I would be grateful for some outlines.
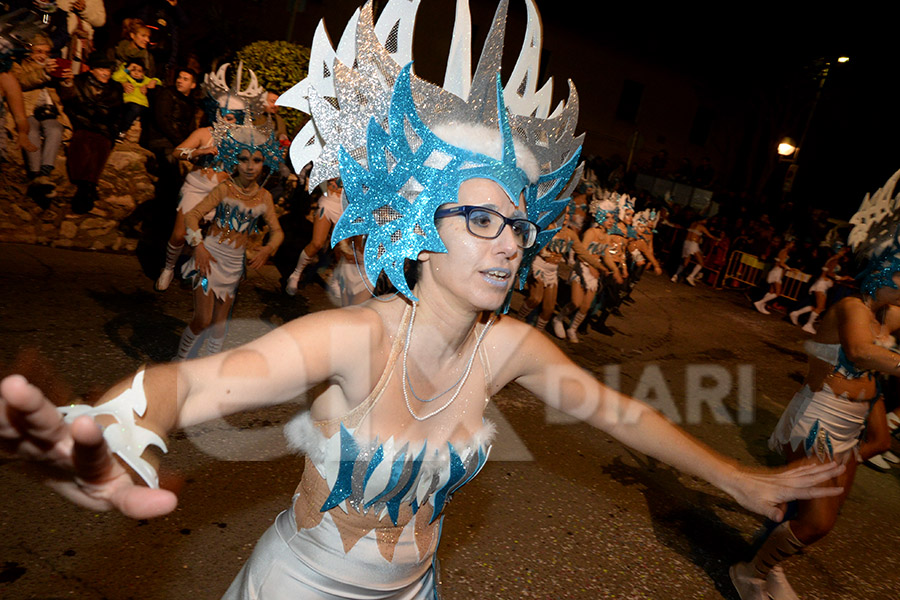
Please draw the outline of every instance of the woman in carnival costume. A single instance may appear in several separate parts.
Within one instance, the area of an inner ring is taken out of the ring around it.
[[[785,577],[780,563],[823,537],[832,529],[853,482],[858,463],[887,450],[890,442],[884,407],[877,379],[882,375],[900,376],[900,358],[892,332],[900,328],[900,196],[891,197],[900,175],[898,170],[882,189],[865,198],[859,210],[850,220],[855,226],[848,241],[860,257],[869,261],[862,275],[861,293],[842,299],[825,312],[815,337],[804,344],[810,360],[804,387],[791,400],[769,440],[770,448],[783,454],[793,466],[816,464],[845,464],[847,469],[832,481],[821,484],[842,487],[845,492],[838,496],[800,500],[795,517],[772,528],[751,560],[734,565],[729,574],[742,600],[793,600],[798,598]]]
[[[784,245],[776,256],[775,264],[769,272],[766,279],[769,287],[766,294],[759,300],[753,303],[756,310],[763,314],[770,314],[766,307],[767,303],[778,298],[781,294],[784,275],[792,270],[787,264],[791,251],[794,249],[795,243],[793,239],[785,240]]]
[[[266,91],[259,86],[255,74],[250,70],[250,82],[244,89],[240,87],[243,68],[243,63],[239,63],[233,86],[227,84],[226,75],[230,63],[223,63],[215,73],[209,73],[205,76],[203,86],[205,91],[204,110],[210,126],[198,128],[172,152],[176,159],[189,164],[190,171],[185,179],[180,192],[174,227],[167,242],[164,266],[154,286],[157,291],[167,290],[173,278],[175,266],[184,248],[186,231],[185,216],[217,186],[229,177],[229,171],[223,170],[213,134],[216,124],[241,124],[252,121],[253,115],[261,114],[265,103]]]
[[[834,254],[828,258],[822,268],[819,276],[809,288],[809,292],[814,302],[789,313],[789,318],[794,325],[799,325],[799,317],[806,313],[811,313],[807,321],[802,328],[806,332],[815,335],[816,331],[815,324],[819,316],[825,312],[827,302],[828,292],[833,286],[835,281],[844,278],[839,274],[842,262],[849,252],[850,248],[837,241],[833,247]]]
[[[314,182],[341,174],[348,202],[332,240],[365,234],[364,266],[371,281],[383,270],[399,294],[371,299],[363,305],[311,314],[287,324],[238,349],[202,359],[152,367],[113,387],[96,406],[65,407],[65,423],[39,390],[17,375],[1,382],[0,425],[9,448],[72,469],[78,477],[56,486],[74,500],[95,509],[114,508],[141,519],[173,511],[177,500],[171,491],[156,489],[156,470],[139,455],[149,444],[165,448],[162,436],[172,429],[244,409],[288,401],[319,382],[330,385],[287,429],[292,444],[306,454],[306,465],[291,508],[279,514],[224,597],[229,598],[305,598],[432,599],[438,597],[435,558],[444,507],[453,492],[477,474],[489,456],[494,428],[482,418],[490,396],[514,380],[548,403],[603,430],[632,447],[716,484],[750,509],[780,520],[783,503],[793,498],[837,494],[841,490],[810,487],[843,471],[837,464],[771,474],[743,468],[697,442],[650,408],[599,383],[534,328],[498,313],[507,305],[514,281],[524,279],[530,261],[557,232],[543,229],[556,219],[576,181],[580,139],[572,136],[577,114],[576,95],[550,119],[548,98],[535,97],[534,79],[540,54],[539,17],[529,1],[528,43],[505,94],[498,81],[507,2],[501,1],[474,76],[468,76],[469,11],[458,11],[451,65],[444,89],[428,83],[410,72],[411,34],[416,3],[391,0],[374,26],[369,2],[348,29],[353,52],[336,60],[322,28],[313,49],[309,79],[281,101],[310,108],[314,126],[305,132],[324,143],[314,155]],[[137,486],[109,450],[126,460],[152,487]],[[323,62],[337,103],[326,100]],[[90,417],[120,423],[101,432]],[[293,149],[300,152],[311,138],[301,134]]]
[[[627,230],[627,250],[631,258],[630,274],[622,294],[622,301],[632,303],[631,294],[649,264],[656,275],[661,275],[663,271],[653,251],[653,233],[658,216],[655,210],[646,209],[633,215],[632,223]]]
[[[622,283],[624,279],[617,264],[608,252],[609,238],[605,230],[601,228],[605,219],[613,217],[613,213],[597,207],[603,202],[595,200],[590,207],[597,223],[584,232],[582,243],[586,248],[588,255],[599,258],[603,263],[603,269],[599,270],[580,256],[576,257],[575,264],[571,278],[571,301],[554,317],[552,322],[554,334],[561,339],[565,339],[578,344],[577,330],[588,314],[594,299],[607,277],[612,277],[617,283]],[[569,315],[573,315],[567,328],[565,323]]]
[[[571,215],[573,206],[570,201],[569,207],[556,222],[559,228],[556,234],[533,260],[528,288],[528,296],[522,304],[518,312],[518,317],[524,321],[540,304],[541,310],[536,323],[537,330],[544,330],[555,310],[559,281],[558,266],[562,263],[568,261],[571,254],[595,271],[606,276],[613,272],[614,266],[603,265],[603,255],[592,254],[579,238],[576,228],[572,228],[572,219]]]
[[[265,168],[277,170],[281,162],[280,144],[270,128],[258,129],[249,122],[242,125],[217,123],[213,133],[218,151],[217,157],[225,171],[230,175],[184,216],[186,231],[185,239],[193,248],[193,256],[182,266],[182,275],[193,280],[194,296],[194,316],[182,335],[177,355],[179,359],[196,357],[205,335],[209,337],[207,349],[210,354],[220,352],[224,340],[226,326],[237,288],[245,269],[247,246],[252,235],[260,232],[263,222],[268,228],[268,243],[257,250],[246,266],[258,269],[274,254],[284,237],[276,215],[272,197],[259,181]],[[206,237],[200,231],[200,221],[209,213],[213,214]]]

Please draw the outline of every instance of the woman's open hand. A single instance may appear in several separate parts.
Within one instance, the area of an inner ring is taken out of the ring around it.
[[[821,483],[832,481],[844,472],[845,465],[834,462],[820,464],[808,464],[781,470],[757,470],[741,468],[736,473],[732,489],[726,489],[741,505],[776,522],[781,522],[784,517],[787,503],[793,500],[799,500],[840,495],[844,488],[837,486],[826,486],[818,487]]]
[[[70,424],[65,423],[60,413],[38,388],[19,375],[12,375],[0,381],[0,448],[42,465],[49,485],[72,502],[92,510],[118,510],[131,518],[150,518],[170,513],[177,504],[177,496],[168,490],[154,489],[135,484],[126,470],[112,455],[97,424],[89,417],[80,417]]]

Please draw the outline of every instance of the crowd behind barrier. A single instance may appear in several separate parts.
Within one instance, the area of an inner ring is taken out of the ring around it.
[[[78,189],[70,200],[73,213],[90,213],[98,196],[97,180],[112,147],[125,140],[137,141],[155,156],[147,165],[156,180],[156,201],[142,205],[121,223],[126,230],[141,230],[141,222],[151,218],[166,220],[177,202],[186,167],[172,153],[204,120],[201,104],[201,76],[189,42],[178,34],[187,20],[183,12],[167,2],[150,2],[120,23],[107,23],[101,0],[76,0],[57,4],[68,20],[66,26],[57,14],[58,26],[35,37],[29,53],[17,56],[11,71],[26,97],[27,137],[14,109],[7,123],[24,155],[29,197],[43,208],[66,200],[56,198],[54,167],[56,154],[67,154],[67,177]],[[559,266],[561,277],[560,304],[564,319],[582,313],[606,334],[605,317],[621,315],[648,264],[664,270],[676,280],[683,271],[689,284],[703,282],[716,289],[737,289],[760,295],[773,258],[787,238],[797,241],[779,296],[785,303],[803,302],[828,256],[835,236],[824,212],[814,211],[811,219],[797,220],[789,203],[768,214],[744,195],[727,193],[718,186],[710,158],[695,166],[685,158],[670,166],[668,151],[661,148],[652,158],[627,165],[619,156],[589,158],[585,180],[591,188],[575,200],[573,219],[578,239],[587,239],[592,228],[608,229],[617,225],[597,224],[587,207],[592,202],[628,196],[632,216],[647,210],[655,214],[645,251],[634,248],[629,223],[615,217],[622,231],[606,231],[589,243],[605,247],[597,256],[612,255],[617,278],[598,270],[599,282],[579,278],[582,268],[576,259],[567,257]],[[304,258],[299,249],[309,247],[319,198],[328,196],[323,190],[305,190],[287,170],[272,175],[265,184],[282,207],[295,213],[285,227],[287,238],[278,269],[286,274],[295,256],[301,256],[293,275],[286,277],[289,291],[297,288]],[[109,30],[121,27],[121,38],[100,49],[93,47],[94,29],[105,26]],[[707,231],[696,240],[699,251],[684,256],[684,245],[694,224],[702,219]],[[270,93],[266,119],[273,121],[283,143],[290,139]],[[593,300],[576,296],[587,305],[582,312],[572,307],[570,284],[583,285]],[[373,287],[362,280],[357,291]],[[344,260],[352,262],[352,252],[344,252]]]

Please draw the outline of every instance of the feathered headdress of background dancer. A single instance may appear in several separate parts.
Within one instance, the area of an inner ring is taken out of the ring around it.
[[[892,196],[900,176],[900,169],[891,176],[884,186],[872,194],[867,194],[856,213],[851,217],[850,222],[854,226],[848,237],[848,243],[860,260],[868,259],[868,263],[857,278],[862,279],[861,291],[872,298],[880,287],[899,288],[893,281],[893,276],[900,272],[900,209],[900,193]]]
[[[275,135],[274,129],[268,125],[257,128],[252,123],[232,124],[218,118],[213,128],[213,139],[217,149],[217,159],[221,165],[221,170],[229,174],[237,167],[242,150],[248,150],[252,156],[257,150],[261,152],[265,166],[269,167],[273,171],[277,171],[282,161],[283,150]]]
[[[241,84],[243,72],[243,61],[238,64],[233,84],[229,85],[227,81],[227,73],[230,63],[224,63],[214,72],[206,73],[202,86],[205,94],[203,102],[203,108],[210,122],[214,123],[220,115],[233,114],[239,124],[244,123],[246,113],[250,113],[251,118],[263,113],[266,100],[266,90],[261,87],[254,72],[248,68],[250,80],[247,86],[242,89]]]
[[[502,187],[514,202],[524,193],[527,217],[541,229],[534,247],[525,250],[518,275],[521,288],[533,258],[557,231],[547,229],[563,209],[580,177],[577,165],[582,137],[573,136],[579,101],[570,81],[568,100],[549,114],[553,80],[536,90],[541,44],[540,20],[533,0],[526,0],[528,22],[525,42],[505,91],[498,82],[508,0],[501,0],[473,77],[471,73],[471,28],[467,0],[458,0],[452,42],[443,88],[417,77],[411,69],[412,35],[419,0],[390,0],[374,24],[371,0],[352,16],[335,51],[321,22],[313,40],[308,77],[281,96],[278,103],[311,114],[312,120],[300,131],[291,148],[291,160],[298,169],[311,161],[310,186],[337,176],[343,179],[346,208],[333,233],[332,243],[357,235],[365,235],[364,264],[369,279],[374,282],[383,270],[398,292],[416,301],[405,279],[404,262],[416,259],[421,251],[447,252],[434,224],[434,213],[441,205],[457,202],[459,184],[474,177],[492,179]],[[446,141],[449,129],[472,131],[455,144]]]
[[[649,208],[634,214],[634,222],[645,225],[655,233],[657,232],[655,228],[659,218],[658,212],[654,209],[649,209]]]

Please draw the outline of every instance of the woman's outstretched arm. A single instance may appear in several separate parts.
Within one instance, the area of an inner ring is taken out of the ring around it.
[[[149,518],[173,511],[177,502],[173,493],[135,483],[126,466],[112,455],[114,451],[140,475],[142,465],[153,471],[157,456],[143,444],[165,447],[165,437],[171,429],[192,425],[244,410],[284,402],[296,398],[317,383],[327,381],[343,386],[362,363],[372,359],[372,348],[379,343],[380,321],[363,308],[320,312],[295,320],[242,347],[197,360],[153,366],[115,385],[103,395],[93,408],[78,409],[91,412],[68,423],[38,387],[40,382],[31,383],[18,374],[0,381],[0,448],[42,464],[49,484],[70,500],[92,510],[118,510],[133,518]],[[141,449],[128,459],[127,446]],[[362,339],[371,339],[373,346],[358,343]]]
[[[792,500],[841,494],[842,488],[814,486],[837,476],[845,467],[834,463],[778,471],[748,468],[716,452],[685,432],[647,405],[602,384],[589,372],[577,366],[540,332],[512,319],[503,319],[504,327],[497,327],[494,333],[503,335],[507,340],[493,339],[494,348],[503,348],[506,355],[495,367],[498,381],[516,381],[552,407],[588,423],[612,436],[629,447],[662,461],[688,474],[700,477],[726,492],[746,508],[776,521],[783,519],[786,503]]]

